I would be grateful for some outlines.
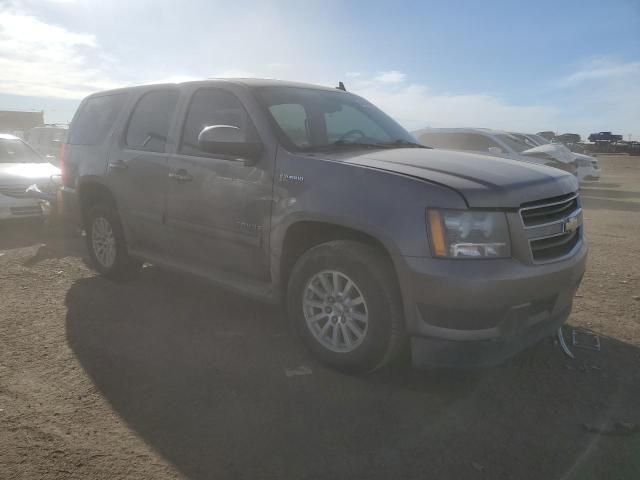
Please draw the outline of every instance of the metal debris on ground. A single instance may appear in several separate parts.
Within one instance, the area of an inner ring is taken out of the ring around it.
[[[575,358],[572,352],[571,352],[566,344],[563,334],[562,327],[560,327],[557,332],[557,337],[562,349],[567,356],[571,358]]]
[[[591,332],[573,329],[572,334],[572,345],[578,348],[591,349],[589,350],[601,351],[601,346],[599,336],[596,334]]]
[[[291,369],[285,369],[285,375],[288,377],[299,376],[308,375],[312,374],[312,370],[308,367],[302,365],[298,367]]]

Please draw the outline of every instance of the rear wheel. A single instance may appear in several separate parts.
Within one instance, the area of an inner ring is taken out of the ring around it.
[[[95,269],[104,276],[113,280],[125,280],[134,276],[140,269],[142,264],[128,255],[123,229],[117,212],[113,206],[106,204],[98,204],[91,207],[86,218],[85,226],[87,246],[92,263]]]
[[[350,371],[372,371],[391,361],[403,347],[405,339],[401,303],[391,264],[383,254],[373,247],[353,241],[333,241],[315,247],[306,252],[296,263],[291,273],[287,294],[289,315],[305,345],[322,362],[338,369]]]

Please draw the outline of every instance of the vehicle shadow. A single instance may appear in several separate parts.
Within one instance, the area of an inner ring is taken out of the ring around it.
[[[559,478],[576,468],[567,478],[588,468],[592,478],[626,478],[624,468],[640,469],[640,458],[630,463],[636,443],[587,433],[580,423],[598,424],[612,419],[640,423],[637,401],[640,390],[638,378],[639,349],[611,339],[604,339],[602,352],[579,351],[577,360],[568,360],[549,340],[495,369],[462,372],[413,370],[401,363],[378,373],[359,377],[339,374],[313,363],[291,334],[280,309],[253,302],[179,275],[169,274],[148,266],[134,283],[115,284],[96,276],[76,281],[67,293],[66,333],[69,346],[102,395],[135,432],[188,478],[370,478],[468,478],[482,470],[488,478]]]
[[[43,232],[42,221],[18,221],[13,220],[0,222],[0,250],[6,250],[36,245],[43,242]]]

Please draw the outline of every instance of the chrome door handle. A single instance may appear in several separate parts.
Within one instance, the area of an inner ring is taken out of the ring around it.
[[[169,172],[168,177],[176,181],[186,182],[194,180],[193,179],[193,177],[185,170],[181,169],[176,172]]]
[[[115,162],[110,162],[108,165],[109,170],[128,170],[128,166],[123,160],[119,160]]]

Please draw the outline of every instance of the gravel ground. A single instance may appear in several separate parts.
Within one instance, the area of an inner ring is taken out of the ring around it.
[[[550,338],[495,369],[471,371],[415,371],[405,361],[374,375],[355,377],[332,372],[314,363],[289,334],[282,312],[154,267],[146,267],[136,282],[118,285],[96,276],[84,263],[82,243],[77,238],[44,241],[27,228],[0,227],[0,479],[160,479],[171,478],[218,479],[375,479],[379,478],[636,479],[640,477],[640,370],[640,157],[602,156],[603,179],[582,191],[590,253],[588,269],[565,332],[580,327],[600,334],[601,352],[575,348],[576,360],[567,359]]]

